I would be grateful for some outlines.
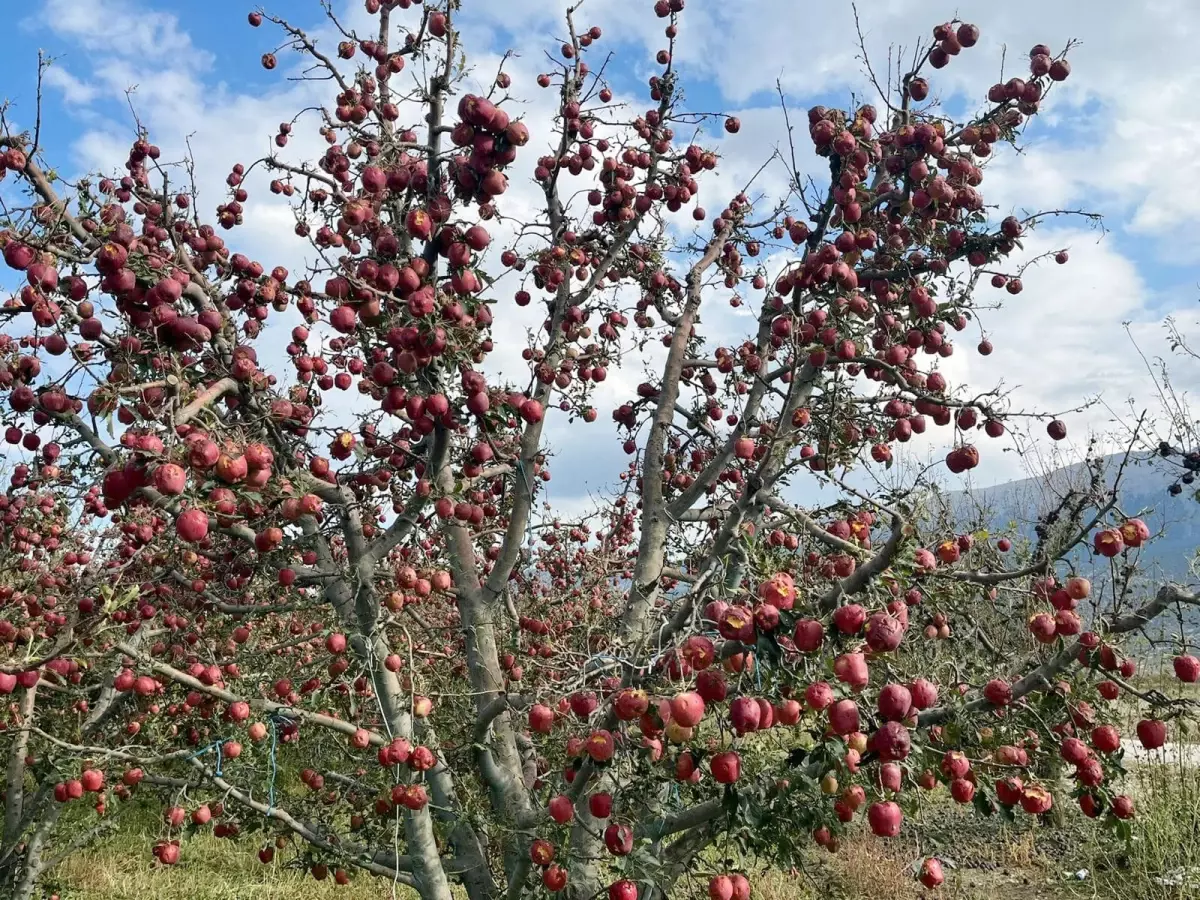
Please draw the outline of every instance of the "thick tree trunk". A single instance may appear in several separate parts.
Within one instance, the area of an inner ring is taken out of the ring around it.
[[[444,761],[439,757],[436,765],[426,774],[436,818],[449,829],[449,840],[455,852],[455,873],[459,878],[470,900],[494,900],[496,885],[488,863],[486,849],[478,833],[462,816],[461,805],[454,787],[452,776]],[[420,737],[427,745],[437,745],[437,738],[431,727],[423,723],[420,729]]]
[[[370,674],[387,731],[392,737],[413,738],[411,699],[406,697],[398,676],[383,665],[388,650],[380,635],[373,631],[373,619],[369,628],[363,628],[363,606],[370,603],[362,595],[370,591],[369,584],[359,583],[357,596],[347,579],[338,579],[327,588],[327,597],[344,623],[357,632],[351,641],[351,647]],[[406,810],[403,817],[407,848],[412,861],[412,873],[418,891],[424,900],[448,900],[452,897],[449,880],[441,861],[431,813],[427,807],[420,810]]]
[[[603,772],[595,781],[594,785],[587,791],[581,793],[575,803],[575,820],[570,837],[570,849],[568,865],[569,880],[566,892],[568,900],[588,900],[597,895],[604,886],[599,879],[597,861],[607,855],[601,837],[608,823],[591,815],[589,804],[589,794],[602,791],[615,792],[615,781],[609,772]]]
[[[696,857],[712,843],[715,833],[711,826],[706,825],[686,833],[665,848],[660,848],[659,854],[662,864],[659,880],[653,885],[646,886],[639,892],[639,900],[665,900],[672,895],[679,880],[687,873]]]
[[[482,716],[506,692],[496,635],[501,606],[498,598],[487,599],[479,578],[472,537],[461,525],[447,524],[443,527],[457,598],[457,605],[465,641],[467,670],[478,715]],[[523,763],[510,713],[505,709],[489,721],[490,738],[477,754],[482,776],[489,789],[492,805],[509,827],[503,845],[505,873],[510,888],[521,879],[530,839],[528,832],[534,818],[524,780]],[[447,465],[438,474],[438,487],[448,492],[454,487],[453,473]]]
[[[12,896],[14,900],[31,900],[44,867],[43,854],[50,834],[59,817],[61,804],[53,803],[48,805],[26,848],[23,863],[20,869],[21,877]]]
[[[37,684],[26,689],[21,699],[19,709],[20,730],[16,734],[10,751],[6,772],[6,791],[3,836],[0,846],[4,851],[15,842],[20,834],[20,826],[24,805],[25,762],[29,738],[29,728],[32,724],[35,707]]]

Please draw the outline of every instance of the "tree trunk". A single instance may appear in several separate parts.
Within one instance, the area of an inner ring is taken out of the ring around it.
[[[13,900],[31,900],[44,867],[43,852],[49,835],[59,817],[61,805],[53,802],[46,808],[38,827],[31,838],[26,849],[23,866],[20,868],[21,878],[13,895]]]
[[[29,738],[29,728],[32,724],[35,707],[37,684],[25,690],[20,702],[19,713],[21,729],[15,736],[9,755],[6,773],[6,797],[3,832],[3,840],[0,845],[5,850],[17,840],[20,834],[20,826],[24,805],[25,761]]]

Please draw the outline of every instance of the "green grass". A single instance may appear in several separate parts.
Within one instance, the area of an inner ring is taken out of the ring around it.
[[[933,801],[923,824],[912,823],[902,838],[885,842],[864,833],[847,837],[836,856],[811,847],[801,871],[763,873],[753,878],[755,900],[912,900],[935,896],[941,900],[1077,900],[1083,898],[1134,900],[1183,900],[1200,896],[1200,771],[1180,766],[1156,765],[1133,768],[1125,785],[1139,807],[1131,841],[1123,842],[1082,817],[1071,803],[1064,828],[1047,828],[1028,821],[1006,827],[951,804]],[[394,896],[390,882],[352,871],[349,886],[317,881],[303,868],[302,849],[290,844],[267,866],[255,855],[267,837],[262,833],[245,833],[235,840],[216,839],[207,828],[183,841],[179,865],[165,868],[154,862],[150,850],[160,833],[157,805],[135,801],[113,810],[122,827],[91,849],[77,853],[44,878],[45,895],[92,900],[305,900],[385,898]],[[957,867],[947,867],[947,884],[932,895],[912,880],[910,863],[928,853],[957,860]],[[706,877],[681,881],[674,897],[705,897]],[[1177,887],[1157,883],[1164,874],[1195,869],[1196,880]],[[1073,883],[1063,873],[1089,869],[1087,880]],[[395,896],[411,900],[415,893],[398,885]]]
[[[118,828],[93,846],[72,855],[41,879],[46,896],[56,893],[63,900],[265,900],[282,897],[291,900],[368,900],[393,897],[392,885],[388,881],[348,868],[350,884],[335,884],[332,865],[325,881],[316,881],[303,864],[303,847],[290,841],[285,848],[276,851],[274,862],[264,865],[257,856],[260,847],[274,839],[274,832],[245,833],[234,839],[214,838],[210,825],[181,840],[181,858],[175,866],[161,866],[150,853],[162,833],[159,825],[161,808],[155,801],[133,801],[115,807],[109,814],[118,818]],[[414,900],[416,893],[398,884],[394,896]]]
[[[1125,787],[1138,805],[1130,842],[1117,844],[1092,831],[1090,844],[1081,848],[1081,857],[1090,856],[1096,885],[1116,896],[1143,898],[1147,900],[1176,900],[1200,896],[1200,770],[1179,764],[1136,767],[1130,774]],[[1190,873],[1180,885],[1161,884],[1163,876]]]
[[[324,882],[316,882],[312,876],[286,864],[287,854],[279,854],[276,862],[265,866],[256,858],[256,848],[245,843],[213,838],[211,834],[199,835],[183,843],[180,863],[173,867],[161,867],[152,859],[153,834],[124,834],[94,849],[71,857],[44,881],[46,887],[57,890],[61,899],[84,898],[91,900],[264,900],[287,897],[296,900],[323,900],[328,897],[343,900],[374,900],[392,896],[388,882],[352,872],[350,885],[336,885],[331,874]],[[397,896],[411,899],[416,894],[399,885]]]

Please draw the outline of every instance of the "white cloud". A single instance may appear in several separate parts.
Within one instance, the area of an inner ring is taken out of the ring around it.
[[[955,354],[940,366],[952,383],[971,387],[969,393],[994,386],[1005,388],[1013,412],[1061,413],[1068,428],[1068,439],[1060,445],[1047,439],[1044,419],[1010,418],[1009,429],[1019,433],[1036,466],[1043,465],[1039,456],[1070,462],[1086,451],[1089,437],[1113,432],[1113,411],[1127,410],[1126,400],[1155,409],[1154,386],[1124,327],[1125,322],[1142,345],[1157,348],[1161,343],[1161,315],[1144,309],[1151,293],[1133,261],[1121,253],[1116,241],[1082,229],[1048,229],[1030,234],[1023,254],[1012,259],[1014,269],[1021,261],[1064,246],[1070,248],[1070,263],[1061,266],[1048,259],[1025,273],[1023,291],[1015,297],[985,284],[976,296],[985,301],[993,294],[1004,306],[984,314],[987,334],[995,349],[987,358],[977,353],[975,337],[958,340]],[[971,479],[983,485],[1027,474],[1028,463],[1015,453],[997,452],[1010,445],[1008,438],[993,440],[977,433],[973,438],[982,453],[980,466]],[[1068,412],[1092,397],[1104,401],[1080,412]],[[947,429],[935,446],[945,446],[950,433]]]
[[[82,81],[74,76],[62,65],[57,63],[52,65],[45,71],[44,80],[46,85],[61,92],[67,103],[74,105],[86,105],[94,102],[98,95],[98,90],[96,86]]]
[[[1058,411],[1100,392],[1114,405],[1130,394],[1148,398],[1148,385],[1121,325],[1125,320],[1153,347],[1161,312],[1145,312],[1151,290],[1136,261],[1123,253],[1122,228],[1142,234],[1171,234],[1173,250],[1197,251],[1176,225],[1200,212],[1200,174],[1194,151],[1200,129],[1181,113],[1200,88],[1200,74],[1185,53],[1162,53],[1162,34],[1179,39],[1200,30],[1200,7],[1169,1],[1145,9],[1104,0],[1084,19],[1067,5],[1018,0],[1006,4],[966,3],[962,14],[983,28],[982,43],[933,76],[934,87],[961,104],[968,88],[978,98],[998,72],[1001,38],[1008,41],[1008,70],[1020,68],[1027,47],[1040,39],[1059,47],[1072,35],[1084,41],[1072,54],[1075,72],[1051,99],[1046,124],[1034,123],[1022,155],[1003,155],[989,167],[983,190],[1002,212],[1019,205],[1062,207],[1098,203],[1113,215],[1114,235],[1098,243],[1094,232],[1056,227],[1028,239],[1027,253],[1069,244],[1071,265],[1043,264],[1025,275],[1025,291],[984,317],[997,352],[985,359],[974,354],[975,337],[960,336],[956,355],[941,365],[951,378],[984,390],[1005,381],[1015,408]],[[234,162],[248,163],[266,153],[276,124],[327,95],[327,83],[274,81],[263,91],[218,80],[218,48],[199,48],[173,15],[127,0],[85,4],[49,0],[31,28],[47,28],[72,49],[71,70],[55,66],[50,84],[70,104],[87,109],[124,98],[124,90],[136,84],[135,107],[168,161],[181,159],[192,136],[204,212],[225,198],[224,179]],[[676,58],[683,76],[712,79],[743,121],[740,134],[715,141],[723,158],[719,171],[703,183],[700,200],[712,215],[745,184],[777,147],[789,155],[783,121],[772,93],[777,76],[791,96],[800,170],[821,180],[825,165],[809,149],[803,109],[818,92],[844,93],[865,86],[848,4],[807,6],[776,0],[751,5],[692,1],[683,18]],[[522,54],[506,64],[534,137],[513,172],[503,211],[517,219],[532,217],[541,193],[528,177],[534,156],[547,142],[556,92],[535,87],[535,74],[548,68],[542,50],[556,51],[566,0],[468,3],[460,21],[469,42],[484,48],[498,26],[520,36]],[[597,393],[598,423],[567,428],[564,416],[551,411],[548,442],[562,451],[551,496],[573,502],[612,480],[625,460],[610,428],[609,411],[641,382],[644,359],[631,357]],[[292,234],[292,216],[268,192],[261,172],[250,179],[246,221],[229,239],[263,262],[300,272],[314,252]],[[623,42],[655,51],[666,43],[646,0],[611,0],[582,8],[580,25],[600,24],[605,44]],[[911,44],[929,32],[928,5],[903,0],[862,5],[867,42],[879,72],[892,42]],[[527,331],[541,326],[538,305],[520,311],[509,301],[516,279],[504,279],[490,370],[523,385],[529,376],[520,355]],[[90,124],[73,147],[78,170],[119,168],[133,134],[126,119]],[[702,314],[709,334],[729,345],[750,327],[749,312],[729,310],[726,292],[716,291]],[[1021,474],[1021,461],[1012,453],[986,452],[975,480],[986,482]],[[306,119],[295,130],[287,157],[315,159],[324,146]],[[483,89],[501,59],[495,47],[473,53],[473,90]],[[777,163],[759,177],[754,189],[774,199],[786,191],[786,173]],[[1067,418],[1076,447],[1088,429],[1106,427],[1103,409]],[[948,432],[913,441],[905,457],[942,454]],[[621,54],[612,64],[624,73],[649,71],[647,54]],[[267,331],[277,361],[294,320],[288,315]],[[506,247],[512,231],[497,223],[494,248]],[[648,102],[642,85],[630,108],[643,109]],[[361,4],[354,3],[345,21],[362,21]],[[327,22],[311,32],[329,42]],[[229,72],[257,61],[234,60]],[[662,356],[652,341],[648,360]]]
[[[47,26],[57,35],[74,42],[82,49],[103,55],[117,53],[149,62],[166,61],[174,68],[204,68],[211,62],[212,54],[194,45],[189,35],[181,30],[177,16],[126,0],[94,0],[88,3],[79,3],[74,0],[44,0],[35,21],[25,21],[25,27],[31,29]]]
[[[1071,52],[1074,75],[1053,90],[1044,120],[1071,128],[1069,144],[1060,136],[1006,167],[1022,175],[1020,198],[1004,193],[1008,201],[1046,196],[1057,201],[1112,201],[1122,214],[1132,212],[1130,227],[1151,235],[1200,210],[1200,161],[1194,151],[1200,137],[1200,125],[1186,112],[1200,88],[1200,73],[1187,52],[1171,52],[1200,36],[1200,5],[1183,0],[1137,5],[1107,0],[1089,3],[1085,17],[1076,4],[1018,0],[996,4],[972,0],[956,6],[959,16],[981,27],[980,44],[960,54],[947,68],[928,74],[935,93],[972,107],[982,103],[988,85],[1001,76],[1001,58],[1005,59],[1004,77],[1025,76],[1027,49],[1040,41],[1058,50],[1071,38],[1080,42]],[[682,16],[676,58],[685,80],[699,76],[718,85],[728,104],[743,105],[752,98],[769,104],[778,78],[789,94],[802,100],[831,92],[848,98],[851,91],[874,101],[859,53],[851,4],[797,4],[789,0],[766,0],[753,4],[692,2]],[[876,75],[886,80],[890,48],[903,48],[905,60],[938,22],[934,8],[917,0],[890,0],[859,5],[865,41]],[[661,25],[644,2],[613,0],[601,6],[583,8],[580,15],[601,24],[609,36],[637,43],[651,53],[665,45]],[[567,1],[516,0],[471,11],[520,34],[558,35]],[[1168,252],[1178,254],[1181,248],[1194,255],[1200,246],[1185,236],[1176,236]]]

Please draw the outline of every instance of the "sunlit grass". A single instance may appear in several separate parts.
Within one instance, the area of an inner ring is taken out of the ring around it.
[[[205,835],[186,841],[179,864],[172,867],[158,866],[149,852],[154,840],[146,835],[124,835],[118,840],[69,858],[47,880],[47,886],[57,886],[63,899],[76,897],[100,900],[262,900],[285,897],[308,900],[337,897],[343,900],[363,900],[391,896],[390,886],[382,880],[360,874],[353,875],[349,885],[336,885],[331,874],[324,882],[316,882],[311,875],[278,863],[262,865],[250,847]],[[407,898],[416,896],[401,885],[398,895]]]
[[[1127,843],[1114,842],[1092,832],[1089,845],[1081,848],[1081,856],[1091,855],[1097,884],[1117,896],[1144,898],[1148,900],[1171,900],[1200,897],[1200,771],[1177,760],[1173,764],[1138,766],[1133,769],[1126,784],[1127,791],[1136,799],[1137,811],[1131,840]]]
[[[1006,827],[979,823],[971,812],[931,797],[923,817],[928,824],[911,823],[902,838],[886,842],[861,831],[845,836],[836,855],[813,847],[807,835],[796,836],[806,846],[802,867],[790,872],[751,869],[754,900],[915,900],[926,897],[948,900],[1062,900],[1085,897],[1130,900],[1181,900],[1200,896],[1200,771],[1180,765],[1134,766],[1125,787],[1138,801],[1132,841],[1123,843],[1082,818],[1072,806],[1061,831],[1028,823]],[[117,812],[125,826],[93,848],[74,854],[44,878],[45,895],[94,900],[303,900],[389,898],[394,891],[386,880],[352,872],[349,886],[317,881],[302,868],[294,847],[279,851],[274,862],[266,866],[257,859],[261,838],[247,833],[234,840],[214,838],[206,831],[184,840],[178,866],[160,867],[149,852],[159,834],[154,811],[133,805]],[[914,865],[928,853],[956,861],[946,866],[947,883],[935,892],[925,891],[913,878]],[[706,876],[681,880],[671,898],[706,898]],[[1162,877],[1193,870],[1196,880],[1178,885],[1160,884]],[[1088,869],[1086,880],[1073,883],[1066,873]],[[411,900],[415,893],[399,885],[395,895]]]

